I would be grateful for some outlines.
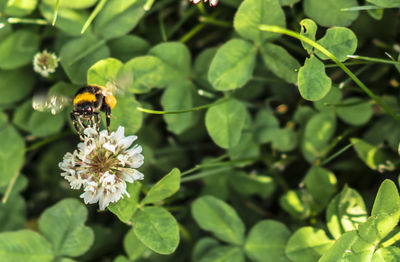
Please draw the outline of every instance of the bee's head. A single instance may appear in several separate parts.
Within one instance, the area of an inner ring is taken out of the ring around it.
[[[85,117],[89,117],[90,118],[93,114],[94,111],[93,104],[88,102],[83,102],[75,105],[75,109],[74,111],[78,112],[81,116]]]

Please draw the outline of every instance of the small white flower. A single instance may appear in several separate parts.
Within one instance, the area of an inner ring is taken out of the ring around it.
[[[58,63],[60,59],[53,53],[46,52],[48,51],[46,50],[43,51],[38,53],[34,56],[33,63],[33,65],[34,71],[38,73],[44,77],[48,77],[50,73],[54,73],[57,67],[58,67]]]
[[[137,168],[141,166],[143,163],[144,159],[143,155],[139,154],[142,152],[142,147],[137,145],[132,148],[126,151],[126,154],[118,156],[118,160],[122,163],[120,164],[126,165],[133,168]]]
[[[141,146],[136,145],[132,147],[132,143],[138,138],[135,136],[124,136],[124,127],[119,127],[116,132],[109,133],[105,130],[98,132],[95,128],[89,127],[83,131],[83,142],[79,143],[76,150],[72,153],[66,153],[59,165],[60,169],[64,171],[61,176],[69,182],[72,189],[80,189],[82,186],[84,191],[80,197],[84,199],[85,204],[90,204],[99,202],[99,209],[104,210],[110,203],[119,201],[125,195],[130,197],[126,189],[126,182],[133,183],[134,181],[143,179],[144,175],[135,169],[143,164],[144,159]]]
[[[83,178],[77,174],[73,174],[75,175],[67,176],[65,178],[68,182],[69,180],[72,189],[80,189],[81,187],[86,181],[85,179],[81,179]]]
[[[93,181],[88,181],[90,182],[87,182],[84,188],[84,193],[79,196],[84,199],[85,204],[89,204],[96,203],[99,199],[100,194],[98,186],[98,183]]]
[[[213,6],[214,7],[218,4],[219,0],[208,0],[204,0],[205,3],[207,3],[207,1],[209,1],[209,6]],[[201,0],[191,0],[189,1],[195,4],[197,4],[201,2]]]

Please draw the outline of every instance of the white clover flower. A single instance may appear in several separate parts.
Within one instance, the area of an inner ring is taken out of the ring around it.
[[[144,159],[141,146],[137,145],[131,147],[133,142],[138,138],[135,136],[124,136],[124,127],[119,126],[117,131],[110,134],[105,130],[98,132],[95,127],[89,127],[84,130],[82,138],[83,142],[79,143],[76,150],[72,153],[66,153],[63,158],[63,161],[59,163],[59,168],[65,172],[60,175],[70,183],[71,188],[77,190],[83,187],[84,192],[79,196],[84,199],[85,204],[92,204],[98,202],[100,210],[104,210],[108,206],[110,202],[116,202],[121,199],[125,195],[130,197],[126,189],[126,182],[133,183],[134,181],[143,179],[143,174],[136,170],[143,164]]]
[[[208,0],[204,0],[205,3],[207,3],[207,1],[209,1],[209,6],[216,6],[218,4],[219,0]],[[202,1],[200,0],[188,0],[191,2],[195,4],[197,4]]]
[[[34,71],[38,73],[44,77],[48,77],[50,73],[54,73],[57,67],[58,67],[58,63],[60,59],[53,53],[46,52],[48,51],[46,50],[43,51],[38,53],[34,56],[33,63],[33,65]]]

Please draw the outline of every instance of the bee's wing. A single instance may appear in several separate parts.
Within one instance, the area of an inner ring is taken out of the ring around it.
[[[110,92],[114,95],[120,95],[125,93],[133,84],[133,74],[131,71],[127,71],[121,70],[118,74],[116,78],[111,80],[106,83],[105,88],[106,90]]]
[[[68,97],[59,94],[55,95],[40,93],[41,94],[36,94],[33,98],[32,102],[32,106],[35,110],[43,112],[49,112],[53,114],[53,115],[59,112],[63,109],[70,103],[71,99]]]

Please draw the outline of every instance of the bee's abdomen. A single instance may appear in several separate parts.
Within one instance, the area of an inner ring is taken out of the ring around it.
[[[105,96],[105,103],[111,108],[109,109],[113,109],[116,106],[117,102],[116,98],[112,95],[109,95]]]
[[[78,104],[82,102],[86,102],[93,103],[97,101],[95,94],[88,92],[84,92],[77,94],[74,98],[73,103],[74,105]]]

